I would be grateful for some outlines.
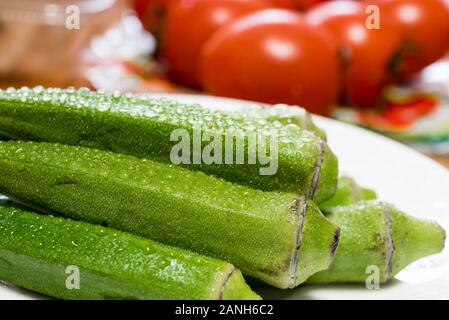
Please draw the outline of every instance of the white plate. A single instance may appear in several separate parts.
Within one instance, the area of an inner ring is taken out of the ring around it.
[[[438,221],[445,229],[449,231],[449,171],[426,157],[398,143],[371,132],[335,121],[317,116],[315,120],[317,125],[326,130],[329,138],[329,144],[340,160],[340,171],[353,177],[362,185],[375,189],[381,199],[394,203],[397,207],[414,216]],[[262,289],[258,290],[264,298],[279,299],[449,299],[449,250],[448,239],[445,251],[441,254],[418,261],[400,273],[395,280],[375,291],[366,289],[364,285],[305,286],[292,290]],[[153,95],[158,98],[162,96],[188,103],[195,102],[211,108],[232,110],[244,107],[249,102],[207,96],[189,95]],[[20,289],[9,287],[2,287],[0,282],[0,299],[33,299],[40,296]]]

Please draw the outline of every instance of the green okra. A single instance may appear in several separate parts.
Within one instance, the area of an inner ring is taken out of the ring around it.
[[[373,200],[377,198],[376,192],[370,189],[361,187],[350,177],[343,176],[338,179],[337,191],[333,197],[319,204],[320,209],[324,210],[335,207],[340,206],[345,206],[359,202],[365,200]]]
[[[292,288],[305,281],[310,275],[327,268],[331,263],[338,243],[339,229],[327,220],[313,203],[292,193],[268,192],[235,184],[195,171],[187,170],[181,167],[120,154],[82,147],[32,142],[5,142],[0,145],[0,192],[39,210],[62,214],[73,219],[106,225],[116,229],[147,237],[159,242],[188,249],[232,263],[246,274],[280,288]]]
[[[253,104],[234,112],[228,112],[232,117],[246,121],[265,121],[272,122],[275,127],[288,126],[292,129],[296,128],[313,132],[326,140],[326,132],[315,125],[309,112],[303,108],[296,106],[292,106],[283,104],[279,104],[271,106],[267,106],[259,104]]]
[[[379,269],[380,282],[385,282],[392,278],[405,267],[414,261],[429,255],[438,253],[443,250],[445,242],[445,231],[436,223],[411,217],[401,212],[388,203],[373,201],[363,201],[350,206],[340,206],[327,210],[327,218],[341,228],[341,237],[335,260],[329,269],[316,274],[309,279],[309,283],[363,282],[364,283],[373,269],[367,269],[373,266]]]
[[[337,184],[338,166],[337,160],[322,137],[308,130],[298,130],[298,126],[279,126],[273,121],[242,116],[234,116],[224,112],[215,111],[196,105],[188,105],[166,100],[154,100],[142,96],[110,94],[85,90],[46,88],[39,88],[0,91],[0,132],[12,139],[43,141],[90,147],[121,153],[168,163],[178,163],[190,169],[202,171],[233,182],[268,191],[277,190],[305,195],[319,203],[333,196]],[[183,142],[188,146],[184,149],[174,149]]]
[[[10,207],[0,206],[0,279],[53,297],[65,299],[259,299],[260,297],[250,289],[239,270],[229,263],[206,257],[184,250],[163,245],[150,240],[104,227],[66,219],[44,216]],[[70,274],[79,278],[72,281]]]

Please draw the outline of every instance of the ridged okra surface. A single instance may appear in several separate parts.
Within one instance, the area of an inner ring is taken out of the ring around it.
[[[0,192],[40,210],[58,213],[76,219],[104,225],[150,238],[170,245],[182,247],[232,263],[247,274],[281,288],[291,288],[303,282],[311,275],[328,267],[332,260],[338,240],[338,228],[328,221],[313,203],[292,193],[267,192],[235,184],[195,171],[187,170],[177,166],[94,149],[54,144],[26,142],[5,142],[0,144]]]
[[[238,269],[231,264],[168,246],[143,238],[104,227],[71,220],[40,215],[20,210],[13,207],[0,205],[0,279],[8,281],[25,288],[58,298],[67,299],[259,299],[258,295],[249,288]]]
[[[182,165],[190,169],[202,171],[235,182],[268,191],[278,190],[305,195],[318,203],[325,200],[334,194],[337,182],[338,170],[337,160],[322,137],[315,133],[307,130],[302,130],[296,125],[279,127],[271,118],[262,116],[257,119],[250,117],[236,117],[226,113],[214,111],[197,105],[188,105],[166,100],[156,100],[134,95],[107,94],[83,89],[78,90],[53,88],[45,89],[39,87],[34,89],[16,89],[0,90],[0,133],[14,139],[31,140],[53,142],[97,148],[164,162],[172,162],[170,156],[175,145],[182,140],[174,130],[181,129],[186,131],[189,141],[190,151],[183,154],[184,158]],[[212,159],[212,164],[202,159],[203,152],[211,142],[222,147],[222,155]],[[258,156],[259,152],[268,156],[272,164],[277,163],[267,172],[261,173],[260,169],[268,167],[264,159]],[[269,144],[267,153],[262,147],[268,145],[271,136],[277,144]],[[256,155],[256,164],[250,164],[250,155]],[[200,140],[199,145],[195,146],[194,139]],[[243,149],[237,148],[238,141]]]
[[[262,123],[265,121],[271,122],[273,126],[279,128],[282,126],[287,126],[291,129],[301,129],[310,131],[326,139],[326,133],[315,125],[309,112],[301,107],[281,104],[267,106],[260,104],[253,104],[234,112],[228,112],[233,118],[240,119],[243,121],[258,121]]]

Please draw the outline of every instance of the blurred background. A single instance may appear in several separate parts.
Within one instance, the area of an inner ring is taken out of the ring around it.
[[[0,88],[30,86],[82,86],[110,91],[197,93],[245,99],[269,104],[282,103],[301,106],[314,113],[368,128],[414,147],[449,167],[449,1],[442,0],[189,0],[0,0]]]

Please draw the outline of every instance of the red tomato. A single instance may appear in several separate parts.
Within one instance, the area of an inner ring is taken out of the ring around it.
[[[163,54],[169,65],[169,72],[172,79],[182,84],[195,88],[199,88],[198,73],[198,62],[202,46],[214,32],[224,25],[244,15],[273,6],[270,2],[258,0],[181,0],[172,2],[168,8],[164,37]]]
[[[325,3],[316,7],[307,13],[307,19],[310,23],[325,27],[335,35],[343,49],[345,66],[344,75],[346,103],[364,107],[374,107],[382,89],[392,78],[391,66],[401,47],[400,29],[386,21],[381,21],[380,29],[368,28],[366,23],[369,15],[365,13],[365,6],[351,1],[336,1],[332,3]]]
[[[134,0],[134,8],[137,14],[145,28],[152,33],[157,37],[159,36],[162,29],[163,22],[165,18],[166,7],[171,0]]]
[[[402,31],[402,35],[407,43],[402,60],[403,62],[399,70],[406,76],[413,74],[442,57],[449,49],[449,10],[447,5],[441,0],[369,0],[365,3],[373,3],[379,5],[382,19],[390,19],[400,27]]]
[[[251,14],[236,21],[222,28],[214,34],[204,46],[201,65],[203,84],[207,91],[213,94],[272,103],[298,104],[315,113],[329,115],[338,95],[338,47],[336,41],[324,28],[312,26],[305,22],[301,15],[288,10],[272,9]]]
[[[308,9],[321,2],[325,1],[327,0],[271,0],[275,5],[276,7],[288,9],[294,9],[302,11],[304,11]]]
[[[318,24],[322,23],[331,18],[338,16],[352,14],[357,13],[364,14],[366,6],[358,2],[350,0],[342,0],[340,1],[331,1],[320,4],[311,9],[307,13],[307,21],[313,24]]]

